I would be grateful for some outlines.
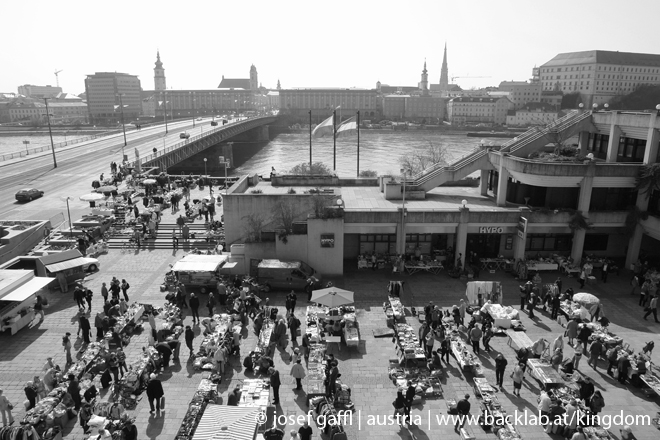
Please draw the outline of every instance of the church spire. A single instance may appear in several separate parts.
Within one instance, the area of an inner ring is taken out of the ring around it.
[[[419,85],[419,87],[421,90],[423,96],[427,96],[429,95],[428,86],[428,76],[426,64],[426,60],[425,58],[424,65],[424,66],[421,77],[421,81]]]
[[[155,63],[154,74],[154,90],[158,91],[162,91],[166,89],[166,81],[164,69],[160,57],[159,50],[157,50],[157,59]]]
[[[444,92],[448,90],[448,86],[449,82],[448,78],[447,55],[447,45],[445,41],[444,53],[442,65],[441,69],[440,86],[440,90]]]

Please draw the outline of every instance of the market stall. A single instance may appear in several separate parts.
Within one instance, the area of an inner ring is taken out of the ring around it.
[[[97,342],[90,342],[86,347],[84,352],[80,356],[76,363],[68,368],[68,373],[73,375],[80,379],[85,373],[89,372],[93,375],[105,369],[105,359],[107,352],[105,345]]]
[[[193,438],[209,403],[216,404],[217,396],[217,385],[207,379],[202,379],[189,405],[178,432],[174,440],[189,440]],[[213,418],[210,412],[205,422],[202,426],[202,432],[208,431],[208,418]],[[213,438],[208,433],[206,439]],[[227,408],[237,408],[235,407],[224,407]],[[251,419],[245,422],[252,422]]]
[[[482,398],[479,402],[480,411],[479,422],[482,427],[486,430],[491,430],[502,440],[508,440],[521,439],[521,436],[514,426],[506,422],[507,418],[507,413],[502,407],[497,395],[497,389],[489,384],[486,378],[474,378],[474,392],[476,396]]]
[[[558,264],[550,258],[546,259],[540,258],[542,259],[530,260],[526,260],[527,271],[553,271],[558,270]]]
[[[144,305],[136,302],[131,304],[130,303],[128,310],[122,315],[116,318],[117,321],[114,327],[114,331],[119,334],[125,333],[130,334],[141,319],[145,311]]]
[[[600,305],[600,301],[597,297],[590,293],[580,292],[573,295],[572,301],[585,309],[586,309],[589,314],[588,319],[590,320],[592,316],[596,313]]]
[[[46,298],[47,287],[53,280],[52,278],[35,276],[34,272],[29,270],[11,270],[0,270],[0,331],[9,330],[12,335],[29,324],[34,319],[35,315],[33,307],[36,302],[36,296],[41,294],[42,298]]]
[[[396,349],[396,353],[400,363],[403,364],[407,364],[409,360],[418,365],[426,365],[426,358],[424,350],[420,344],[416,331],[408,324],[402,323],[398,323],[394,326],[395,334],[394,338],[395,338],[397,344]]]
[[[503,299],[503,295],[501,283],[498,281],[471,281],[467,283],[466,290],[466,296],[470,305],[476,305],[480,307],[489,301],[493,304],[502,304]]]
[[[540,383],[543,388],[547,389],[565,384],[565,381],[559,373],[548,363],[540,359],[528,359],[527,362],[528,371],[531,377],[535,378]]]
[[[523,348],[531,349],[533,345],[533,341],[529,338],[525,332],[521,332],[510,329],[506,333],[508,337],[508,345],[517,351]]]
[[[176,262],[172,268],[172,271],[177,274],[177,279],[187,287],[199,288],[201,293],[205,293],[216,288],[217,282],[221,280],[221,269],[227,262],[229,257],[224,255],[203,255],[189,254],[182,259]]]
[[[405,320],[405,310],[399,298],[400,297],[389,296],[388,301],[383,305],[387,320],[388,324],[393,326],[395,322]]]
[[[471,346],[470,348],[456,335],[452,334],[451,347],[452,353],[461,369],[470,369],[475,376],[483,375],[483,367],[477,356],[471,352]]]
[[[314,343],[308,347],[309,351],[309,359],[307,363],[307,374],[304,379],[305,383],[304,389],[306,390],[308,400],[317,396],[325,396],[325,387],[324,383],[326,378],[326,345]]]
[[[194,440],[207,440],[219,438],[225,438],[235,440],[254,440],[257,435],[258,424],[257,421],[260,416],[260,410],[256,407],[244,407],[226,406],[209,403],[204,408],[200,419],[193,433],[188,438]],[[184,437],[177,436],[177,440],[183,440]]]
[[[38,439],[42,437],[49,427],[56,426],[63,428],[69,422],[69,410],[73,408],[74,403],[70,395],[68,395],[65,388],[55,388],[46,397],[42,399],[31,409],[27,411],[21,424],[24,426],[30,427],[39,435]]]
[[[480,312],[481,314],[488,313],[493,320],[494,327],[497,328],[501,327],[507,329],[508,329],[514,326],[519,327],[518,321],[519,317],[519,311],[511,306],[504,306],[500,304],[493,304],[488,301],[481,307]]]
[[[271,397],[270,392],[270,382],[269,378],[255,378],[253,379],[243,379],[241,386],[241,396],[238,403],[238,407],[243,407],[256,408],[263,412],[265,412],[270,404]]]

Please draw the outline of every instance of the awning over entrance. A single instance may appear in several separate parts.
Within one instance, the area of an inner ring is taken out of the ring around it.
[[[344,224],[344,234],[396,234],[397,225],[395,224],[383,223],[385,224],[368,224],[353,223],[349,224]]]
[[[55,280],[53,278],[41,277],[36,277],[17,288],[7,295],[1,298],[2,301],[21,302],[28,298],[50,283]]]
[[[47,265],[46,268],[49,272],[53,273],[63,271],[72,268],[84,265],[86,263],[86,259],[82,257],[78,257],[80,258],[76,258],[69,260],[63,261],[58,263]]]

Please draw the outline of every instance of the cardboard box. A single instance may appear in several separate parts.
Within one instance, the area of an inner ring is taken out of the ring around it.
[[[466,427],[460,429],[460,433],[462,440],[475,440],[475,437],[473,433]]]

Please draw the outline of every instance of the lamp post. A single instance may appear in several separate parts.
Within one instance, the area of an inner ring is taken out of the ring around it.
[[[225,194],[226,196],[228,192],[227,173],[227,169],[230,164],[230,160],[226,160],[224,156],[219,156],[219,163],[223,165],[224,165],[224,172],[225,176],[224,180],[225,188]],[[229,141],[228,145],[230,146],[230,150],[233,143]]]
[[[167,96],[166,91],[165,89],[164,96],[164,112],[165,128],[166,128],[165,132],[166,136],[168,134],[167,115]]]
[[[193,129],[195,126],[195,99],[192,99],[191,103],[192,107],[192,115]]]
[[[64,198],[66,201],[68,217],[69,228],[70,232],[70,236],[73,237],[73,235],[71,219],[69,204],[69,200],[72,199],[71,197],[67,196],[68,197],[64,197]]]
[[[128,146],[127,145],[127,141],[125,129],[125,125],[123,109],[123,100],[122,98],[123,94],[121,93],[116,96],[118,96],[120,100],[120,104],[121,120],[123,132],[124,141],[124,145],[122,147],[122,157],[124,158],[125,156],[124,147]]]
[[[204,158],[205,172],[205,177],[207,177],[208,181],[204,183],[208,184],[209,188],[209,195],[211,199],[212,197],[212,186],[210,183],[210,176],[208,176],[207,171],[207,158]]]
[[[43,98],[46,106],[46,112],[49,131],[49,135],[50,137],[52,154],[53,158],[54,168],[57,168],[57,165],[55,153],[53,139],[52,134],[52,130],[50,120],[50,115],[48,107],[48,102],[46,101],[50,98]]]
[[[402,211],[401,220],[402,228],[401,232],[402,236],[402,243],[401,256],[405,259],[406,236],[405,229],[405,205],[406,201],[405,197],[406,193],[406,188],[407,170],[402,168],[400,171],[402,175],[403,187],[403,196]]]

